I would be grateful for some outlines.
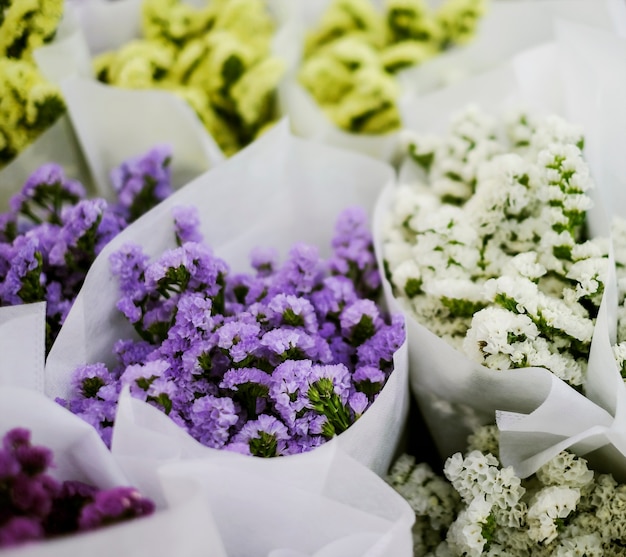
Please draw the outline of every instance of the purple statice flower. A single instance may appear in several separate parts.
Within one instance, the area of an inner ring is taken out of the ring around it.
[[[287,260],[280,269],[276,272],[276,279],[269,293],[270,295],[281,294],[291,294],[298,295],[310,293],[319,283],[323,276],[324,269],[317,247],[302,243],[298,243],[293,246],[289,252]]]
[[[352,377],[353,382],[357,390],[363,393],[372,399],[374,395],[380,392],[387,378],[385,372],[377,366],[366,365],[357,368]]]
[[[311,372],[312,364],[311,360],[287,360],[275,368],[271,376],[271,382],[269,390],[269,395],[279,415],[287,426],[294,429],[297,417],[301,414],[307,404],[306,391],[304,380]]]
[[[277,328],[270,330],[264,334],[260,341],[260,345],[266,349],[269,353],[269,358],[277,363],[290,359],[315,358],[317,351],[317,345],[313,337],[300,329],[288,328]]]
[[[59,266],[67,265],[72,271],[85,265],[89,266],[97,254],[96,249],[97,229],[107,208],[107,203],[104,199],[81,200],[75,205],[64,208],[61,216],[63,224],[56,241],[49,254],[49,260],[52,265]]]
[[[287,442],[290,438],[287,428],[281,421],[274,417],[266,414],[262,414],[255,420],[248,421],[238,433],[233,438],[233,443],[239,446],[247,444],[248,448],[249,454],[261,457],[272,457],[286,454]]]
[[[3,281],[0,285],[0,299],[3,305],[18,305],[22,303],[38,302],[44,300],[45,293],[44,284],[45,279],[42,275],[42,258],[37,240],[31,236],[18,236],[13,243],[10,266]]]
[[[343,211],[338,218],[332,243],[334,253],[328,263],[331,273],[348,277],[353,283],[357,292],[362,297],[375,297],[381,286],[381,278],[377,266],[373,245],[372,235],[367,224],[367,215],[364,209],[360,207],[352,207]]]
[[[145,154],[129,159],[111,171],[110,180],[117,195],[118,201],[117,209],[129,223],[133,221],[163,200],[173,192],[171,184],[171,164],[172,148],[168,145],[158,145]]]
[[[223,350],[227,351],[234,364],[239,364],[243,362],[257,350],[260,344],[261,327],[256,321],[252,321],[245,319],[245,314],[241,314],[240,319],[235,320],[224,323],[217,331],[217,346]]]
[[[100,392],[106,386],[112,384],[115,379],[104,364],[100,363],[90,364],[78,367],[73,373],[71,384],[78,397],[87,398],[98,398],[103,399]]]
[[[377,305],[372,300],[366,299],[359,299],[348,306],[341,312],[340,319],[340,324],[343,336],[354,346],[358,346],[372,336],[380,328],[381,320],[379,311]]]
[[[221,448],[226,444],[230,436],[230,430],[239,420],[236,406],[231,398],[227,397],[219,397],[207,395],[194,401],[190,408],[189,416],[192,424],[189,430],[192,435],[201,443],[209,447],[216,448]]]
[[[112,274],[117,277],[121,296],[116,306],[126,317],[133,324],[141,320],[142,314],[140,303],[148,294],[143,279],[146,267],[149,259],[139,246],[131,244],[126,244],[110,255],[109,261]]]
[[[386,369],[391,367],[394,353],[398,350],[405,340],[405,336],[404,319],[400,314],[392,316],[391,323],[389,326],[382,327],[374,333],[375,334],[357,348],[358,365],[371,365]]]
[[[48,470],[53,464],[53,453],[46,447],[32,445],[30,430],[17,428],[5,433],[0,451],[0,491],[2,502],[0,509],[0,548],[17,546],[23,543],[67,534],[149,514],[155,509],[153,503],[141,497],[131,488],[114,488],[106,492],[79,482],[68,481],[61,483],[48,474]]]
[[[349,409],[346,407],[352,388],[350,373],[347,367],[341,364],[334,365],[322,365],[312,366],[311,373],[306,377],[307,387],[306,386],[307,407],[326,417],[328,421],[323,424],[321,433],[327,437],[331,437],[346,430],[352,422]]]
[[[372,404],[393,369],[393,355],[404,340],[403,317],[387,318],[370,299],[362,297],[362,289],[357,290],[351,273],[330,275],[334,271],[319,256],[317,248],[297,243],[281,267],[274,252],[255,252],[253,258],[254,273],[229,275],[229,267],[206,246],[188,235],[185,225],[179,227],[179,247],[166,251],[150,264],[139,248],[125,247],[111,258],[114,273],[121,279],[119,309],[127,315],[142,340],[119,343],[116,348],[120,362],[114,369],[116,389],[107,383],[97,393],[103,403],[118,398],[121,385],[130,385],[131,394],[161,409],[177,424],[206,446],[261,456],[273,456],[307,450],[346,430]],[[369,242],[369,235],[358,214],[347,219],[334,246],[356,265],[359,254],[349,252],[360,241]],[[90,408],[78,396],[65,405],[91,422],[102,432],[108,424],[102,419],[104,408]],[[372,261],[365,257],[361,271]]]
[[[344,307],[353,303],[359,299],[355,290],[354,285],[348,278],[341,276],[331,276],[324,279],[320,288],[312,293],[311,300],[316,310],[319,320],[322,321],[328,318],[332,319],[338,317]]]
[[[262,278],[257,277],[247,274],[236,274],[230,276],[225,288],[225,314],[234,315],[246,311],[251,312],[254,306],[258,307],[259,301],[263,299],[267,293],[267,288]],[[257,320],[262,321],[265,317],[266,311],[262,311],[263,316]],[[262,309],[265,310],[264,304]]]
[[[10,200],[10,212],[0,215],[0,278],[0,305],[11,305],[41,301],[48,301],[47,310],[46,346],[49,351],[95,258],[109,241],[128,225],[128,218],[121,214],[119,204],[113,205],[102,199],[87,199],[84,187],[78,182],[67,179],[61,166],[53,163],[41,166],[29,177],[21,191]],[[137,170],[145,180],[155,180],[156,199],[160,200],[168,191],[169,172],[164,151],[158,149],[152,154],[148,154],[143,161],[133,160],[116,175],[130,177]],[[141,293],[134,292],[134,298],[130,293],[118,303],[129,318],[139,321],[143,315],[136,302],[142,299]],[[119,260],[118,267],[121,275],[128,272],[123,264],[131,262]]]
[[[318,328],[318,322],[314,307],[308,299],[292,295],[282,294],[278,294],[269,300],[267,306],[273,315],[270,321],[274,326],[301,327],[307,332],[313,334],[317,332]]]
[[[198,212],[196,207],[186,206],[174,206],[172,211],[174,222],[175,235],[179,246],[188,242],[202,242],[203,238],[200,228],[200,221]]]
[[[116,355],[122,369],[134,364],[139,364],[146,360],[150,354],[154,351],[154,346],[146,341],[139,341],[124,339],[116,341],[113,350]]]
[[[48,163],[41,166],[30,175],[20,192],[16,194],[10,199],[9,204],[11,211],[16,214],[21,213],[36,223],[47,222],[59,224],[63,221],[60,212],[62,207],[67,204],[73,204],[86,197],[85,188],[79,182],[67,179],[61,166],[54,163]]]
[[[131,393],[134,397],[146,400],[148,396],[148,391],[152,382],[159,378],[170,368],[170,364],[166,361],[162,360],[152,360],[144,363],[140,363],[128,366],[120,376],[120,382],[122,387],[128,385]]]
[[[268,373],[256,368],[240,368],[238,369],[231,369],[227,371],[219,385],[220,388],[230,392],[233,399],[237,400],[246,411],[248,419],[252,419],[265,410],[267,398],[272,381],[272,377]]]
[[[256,271],[258,277],[267,277],[272,275],[278,267],[279,256],[278,251],[272,248],[265,248],[257,247],[252,250],[250,258],[251,265]]]
[[[365,393],[361,392],[352,392],[347,403],[357,419],[365,411],[370,404],[370,401]]]
[[[149,515],[154,512],[155,506],[152,501],[143,497],[134,487],[117,487],[111,489],[99,491],[95,493],[91,502],[82,507],[78,520],[78,526],[80,531],[93,530],[105,526],[131,519]]]

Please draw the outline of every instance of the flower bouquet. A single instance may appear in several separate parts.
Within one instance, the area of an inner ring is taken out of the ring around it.
[[[281,101],[292,120],[293,128],[298,134],[358,150],[388,161],[394,155],[395,133],[402,125],[397,102],[401,94],[395,75],[404,68],[420,64],[454,45],[468,42],[476,31],[477,22],[485,12],[486,2],[479,0],[447,1],[435,10],[422,1],[401,1],[373,2],[369,0],[307,2],[300,5],[300,18],[306,34],[299,67],[281,89]]]
[[[357,288],[346,277],[354,277],[363,293],[376,288],[372,251],[367,252],[367,234],[360,220],[349,218],[334,245],[336,253],[328,268],[338,276],[325,276],[316,252],[327,253],[333,226],[319,226],[335,220],[343,208],[358,203],[371,208],[380,188],[392,179],[391,169],[382,163],[290,137],[285,123],[268,132],[252,146],[174,194],[116,236],[98,255],[51,349],[46,362],[45,389],[49,396],[63,398],[68,406],[99,427],[115,419],[111,437],[111,450],[135,485],[151,493],[158,491],[161,477],[182,478],[187,465],[205,486],[204,494],[209,502],[225,499],[222,482],[209,481],[206,471],[222,464],[230,469],[230,492],[236,490],[235,471],[249,469],[251,485],[264,486],[271,478],[288,507],[270,511],[266,498],[253,490],[250,495],[257,503],[242,507],[234,500],[221,509],[238,534],[223,520],[225,543],[236,554],[246,554],[241,545],[257,543],[271,551],[277,542],[256,535],[243,542],[239,528],[261,515],[284,521],[297,517],[293,487],[297,485],[315,505],[310,510],[316,521],[326,522],[343,508],[348,522],[339,522],[322,537],[298,544],[298,537],[275,537],[289,548],[312,552],[347,536],[363,547],[407,547],[411,513],[364,465],[381,474],[386,471],[399,442],[408,406],[406,357],[402,321],[385,321],[373,302],[356,297]],[[256,274],[243,274],[252,246],[273,247],[282,258],[299,238],[317,247],[296,247],[283,265],[274,267],[273,258],[259,254]],[[201,231],[213,250],[191,240],[198,239],[181,214],[177,215],[179,247],[171,223],[173,207],[197,206]],[[390,503],[379,511],[362,495],[363,485]],[[121,299],[109,266],[112,256],[125,294]],[[242,455],[236,451],[268,456],[310,450],[304,453],[266,460]],[[189,343],[186,357],[171,343],[179,330],[181,343]],[[334,484],[332,477],[362,477],[361,483]],[[176,368],[187,377],[172,375],[174,359],[184,366]],[[141,246],[144,256],[135,248],[122,248],[130,241]],[[71,375],[81,365],[78,378]]]
[[[537,118],[537,112],[518,114],[499,127],[479,112],[469,111],[455,121],[450,136],[408,141],[412,168],[402,174],[414,182],[381,195],[375,229],[388,272],[387,293],[403,301],[407,314],[412,388],[443,456],[463,449],[464,437],[479,424],[493,422],[497,410],[502,433],[500,458],[523,478],[567,447],[589,459],[595,469],[609,469],[619,475],[626,449],[621,418],[625,388],[617,370],[610,345],[615,296],[614,265],[609,242],[610,234],[598,195],[590,212],[590,171],[581,152],[581,131],[556,118]],[[551,65],[558,60],[550,45],[518,57],[508,66],[419,100],[419,111],[432,120],[433,106],[441,110],[462,106],[470,93],[475,100],[490,99],[491,105],[531,99],[549,114],[562,110],[560,93],[566,100],[577,82],[561,81]],[[593,153],[601,133],[584,142]],[[534,80],[535,75],[552,76],[552,82]],[[516,74],[520,85],[509,79]]]
[[[221,557],[226,555],[208,507],[198,496],[192,496],[193,485],[165,480],[162,486],[169,491],[167,500],[156,508],[149,493],[134,488],[92,428],[41,394],[18,388],[3,386],[0,390],[0,401],[4,410],[0,422],[2,473],[3,506],[0,521],[0,544],[3,554],[25,556],[63,555],[78,556],[87,553],[104,557],[112,552],[174,551],[184,555],[196,554],[189,545],[200,544],[210,549],[209,554]],[[181,490],[178,496],[171,495],[175,489]]]
[[[541,555],[562,556],[579,554],[604,556],[623,555],[624,548],[626,484],[618,483],[611,474],[599,474],[588,468],[587,461],[565,450],[545,463],[530,477],[523,479],[517,476],[512,467],[503,465],[498,458],[499,440],[496,426],[481,426],[470,436],[465,454],[457,453],[447,459],[444,468],[445,478],[438,476],[425,464],[415,464],[415,458],[405,454],[396,461],[387,479],[391,485],[409,501],[416,515],[414,530],[414,555],[419,556]]]
[[[80,139],[97,186],[103,194],[106,181],[105,167],[119,163],[128,152],[144,149],[156,141],[168,141],[174,145],[177,163],[173,170],[175,188],[181,186],[250,142],[279,116],[275,108],[274,90],[287,63],[273,53],[290,52],[284,45],[289,29],[289,4],[276,1],[267,6],[259,0],[215,1],[200,7],[182,1],[178,2],[89,2],[76,7],[80,24],[85,25],[92,51],[83,54],[94,56],[93,70],[86,72],[72,68],[64,50],[48,52],[40,58],[44,69],[66,67],[61,83],[73,124]],[[127,19],[120,30],[113,30],[119,17]]]

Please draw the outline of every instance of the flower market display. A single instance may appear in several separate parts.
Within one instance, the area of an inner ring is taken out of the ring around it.
[[[441,138],[413,138],[408,151],[419,172],[414,182],[401,185],[396,189],[385,242],[384,256],[395,292],[410,312],[430,330],[460,350],[472,360],[496,371],[533,366],[546,368],[573,387],[580,388],[583,383],[596,316],[601,302],[608,264],[606,239],[585,239],[585,213],[593,204],[587,192],[594,186],[582,154],[583,138],[580,129],[555,116],[541,119],[525,112],[513,114],[502,125],[473,106],[455,117],[448,135]]]
[[[456,453],[445,462],[444,478],[434,473],[427,464],[415,464],[415,458],[405,454],[396,461],[386,480],[409,501],[417,516],[414,531],[414,555],[438,557],[494,555],[523,556],[527,555],[561,557],[576,555],[611,557],[626,553],[626,484],[617,482],[611,474],[599,474],[588,468],[586,460],[566,451],[559,454],[541,467],[533,476],[523,479],[517,476],[512,467],[503,466],[498,457],[499,445],[497,427],[485,425],[469,437],[466,454]]]
[[[52,345],[95,257],[109,241],[129,224],[172,192],[169,166],[171,155],[169,146],[158,146],[146,154],[130,159],[112,171],[110,177],[117,199],[113,204],[101,198],[88,199],[82,183],[67,178],[62,168],[54,163],[45,164],[32,174],[19,193],[11,198],[9,211],[0,215],[0,267],[2,274],[0,281],[0,306],[6,306],[46,301],[47,327],[46,335],[48,348]]]
[[[152,514],[155,505],[132,487],[120,487],[103,490],[79,481],[58,481],[48,472],[54,467],[54,455],[47,447],[31,445],[31,433],[28,429],[16,428],[4,434],[0,451],[1,472],[0,478],[0,548],[6,548],[34,541],[88,531]]]
[[[383,11],[379,12],[371,0],[333,0],[319,22],[307,35],[304,47],[304,59],[298,74],[299,81],[312,95],[332,122],[342,129],[350,132],[368,134],[383,134],[400,128],[401,120],[397,105],[400,90],[394,74],[407,67],[418,65],[456,44],[463,44],[470,40],[476,31],[477,23],[486,10],[486,0],[447,0],[434,11],[424,0],[386,0]]]
[[[284,71],[284,63],[272,55],[271,43],[276,26],[262,0],[213,0],[202,7],[195,7],[180,0],[146,0],[142,5],[142,38],[134,40],[117,50],[100,54],[93,63],[99,81],[119,87],[137,89],[156,88],[168,90],[187,101],[224,153],[230,156],[249,143],[276,119],[274,92]]]
[[[63,10],[63,0],[47,0],[22,2],[18,0],[8,1],[0,5],[0,168],[11,160],[63,114],[65,107],[59,88],[45,79],[38,70],[32,59],[33,51],[53,38]]]
[[[109,442],[118,397],[122,386],[128,385],[133,395],[154,404],[204,445],[265,457],[305,452],[346,430],[371,405],[392,371],[393,355],[405,339],[402,317],[386,318],[372,299],[379,290],[380,281],[364,211],[355,208],[340,215],[333,241],[334,254],[328,261],[321,260],[315,247],[297,243],[282,266],[273,251],[260,249],[251,254],[255,274],[230,274],[226,262],[212,255],[210,248],[199,239],[195,212],[178,207],[175,218],[179,248],[168,251],[151,264],[138,246],[127,245],[111,257],[112,271],[121,285],[118,306],[141,337],[140,341],[121,339],[115,347],[119,365],[110,370],[102,364],[90,364],[74,371],[75,398],[60,402],[98,428]]]
[[[615,0],[0,0],[0,383],[0,552],[14,557],[160,555],[183,557],[611,557],[626,556],[626,138],[626,2]]]

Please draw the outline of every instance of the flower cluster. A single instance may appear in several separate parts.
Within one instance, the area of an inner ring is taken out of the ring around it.
[[[408,500],[415,511],[422,528],[414,530],[416,554],[440,557],[491,555],[564,557],[568,555],[582,555],[602,557],[623,555],[626,550],[626,485],[617,483],[611,475],[595,473],[588,468],[585,460],[567,452],[562,452],[545,464],[533,475],[525,480],[517,477],[512,468],[502,466],[498,458],[498,435],[496,426],[484,426],[471,435],[466,455],[455,454],[446,461],[443,472],[450,483],[435,475],[422,464],[416,467],[411,457],[405,455],[396,462],[388,478],[389,483]]]
[[[63,12],[63,0],[4,0],[0,6],[0,57],[31,60],[33,50],[52,40]]]
[[[0,57],[0,167],[7,163],[12,159],[51,125],[65,112],[65,105],[58,87],[44,79],[33,63],[23,60],[16,60]]]
[[[53,163],[43,165],[30,176],[20,192],[11,198],[9,211],[0,215],[0,306],[46,301],[47,325],[47,343],[48,349],[56,337],[93,261],[102,248],[130,222],[171,193],[170,162],[170,147],[159,146],[145,154],[127,161],[111,172],[111,180],[117,196],[117,203],[109,203],[102,198],[88,199],[83,185],[76,181],[66,178],[61,167]]]
[[[6,0],[0,4],[0,168],[11,160],[63,114],[65,107],[60,90],[53,84],[45,80],[32,61],[32,54],[34,50],[52,39],[62,14],[62,0]]]
[[[585,219],[592,202],[587,192],[594,185],[581,151],[583,139],[579,129],[555,116],[539,119],[522,112],[514,113],[500,130],[495,121],[472,106],[454,118],[449,136],[441,138],[410,137],[408,150],[416,179],[396,189],[385,230],[384,256],[395,293],[419,321],[475,361],[495,370],[536,366],[544,367],[576,388],[583,383],[596,316],[604,289],[604,276],[607,270],[608,242],[601,239],[585,240]]]
[[[119,487],[105,490],[77,481],[58,481],[46,472],[53,464],[53,454],[47,447],[31,445],[31,433],[25,429],[17,428],[5,433],[0,450],[0,540],[0,548],[15,546],[27,542],[96,529],[124,521],[152,514],[155,508],[152,501],[143,497],[133,487]]]
[[[404,340],[404,323],[400,314],[387,319],[372,299],[381,286],[364,210],[349,208],[339,218],[333,242],[333,255],[324,262],[313,245],[295,244],[282,266],[273,250],[256,249],[252,254],[253,274],[230,274],[226,263],[200,242],[195,212],[186,208],[176,209],[175,225],[179,248],[168,250],[152,263],[136,245],[128,245],[111,256],[112,269],[120,284],[119,308],[135,328],[142,340],[121,340],[114,346],[119,364],[110,370],[102,363],[80,366],[73,375],[74,395],[70,401],[58,400],[97,428],[106,442],[110,440],[116,405],[121,388],[128,385],[131,395],[153,404],[204,445],[265,457],[304,452],[347,429],[377,397],[393,368],[393,356]]]
[[[400,116],[396,104],[399,86],[392,75],[401,69],[421,63],[454,44],[466,42],[473,36],[478,20],[485,12],[486,0],[446,0],[435,12],[422,0],[386,0],[384,13],[379,13],[369,0],[333,0],[316,28],[308,34],[305,46],[304,61],[299,73],[299,79],[334,123],[346,131],[357,133],[380,134],[396,129],[400,126]]]
[[[188,102],[225,154],[231,155],[249,143],[268,125],[275,119],[274,92],[284,70],[282,62],[270,55],[274,24],[262,0],[213,0],[204,7],[198,8],[180,0],[146,0],[142,7],[142,26],[144,38],[132,41],[118,51],[101,54],[94,62],[97,75],[101,81],[120,87],[137,89],[156,88],[169,90]]]

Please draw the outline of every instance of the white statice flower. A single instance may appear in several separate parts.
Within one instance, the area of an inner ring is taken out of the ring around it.
[[[591,485],[594,479],[594,473],[589,469],[585,460],[577,457],[571,453],[563,451],[541,467],[536,473],[537,479],[543,484],[547,486],[555,485],[581,489],[585,488]]]
[[[550,115],[542,121],[537,123],[533,134],[530,141],[530,147],[536,154],[554,144],[570,144],[582,148],[583,140],[583,130],[581,126],[571,123],[556,115]]]
[[[499,121],[472,105],[452,116],[449,132],[436,138],[407,132],[405,140],[409,170],[403,180],[411,181],[399,187],[390,210],[390,224],[384,228],[384,257],[396,296],[419,322],[457,349],[465,346],[472,359],[493,370],[542,366],[575,387],[583,384],[595,319],[604,290],[609,242],[584,238],[586,213],[593,205],[588,193],[594,186],[588,165],[583,157],[581,129],[557,117],[544,117],[519,109]],[[471,316],[494,306],[524,318],[507,316],[512,331],[502,326],[503,313],[495,323],[487,324],[486,313],[475,322]],[[626,305],[620,304],[618,330],[626,342]],[[626,300],[626,275],[621,288],[620,301]],[[626,255],[626,224],[623,225],[624,251]],[[525,337],[515,331],[530,328]]]
[[[538,543],[550,544],[558,535],[558,519],[565,519],[574,511],[580,499],[580,490],[573,488],[558,486],[548,486],[536,493],[529,505],[527,516],[528,534],[530,538]]]
[[[460,511],[458,516],[449,529],[446,540],[450,549],[457,555],[461,555],[469,557],[478,557],[483,554],[483,550],[487,541],[482,535],[483,525],[470,518],[468,510]]]
[[[487,366],[491,369],[503,370],[513,368],[515,363],[523,363],[513,361],[513,356],[516,352],[525,353],[530,349],[520,346],[524,343],[532,342],[539,334],[537,327],[527,315],[517,314],[498,307],[488,307],[474,314],[472,323],[463,342],[463,351],[472,360]]]
[[[591,533],[574,537],[563,540],[559,546],[552,553],[551,557],[604,557],[604,552],[600,535],[596,533]]]
[[[415,260],[408,258],[396,265],[390,264],[389,266],[391,273],[391,281],[393,286],[407,298],[412,298],[422,291],[422,285],[421,268]],[[394,256],[392,249],[392,261],[399,261]]]
[[[560,453],[529,478],[518,478],[512,467],[504,467],[495,455],[498,451],[497,431],[494,425],[479,427],[468,440],[470,445],[466,454],[457,453],[448,459],[444,466],[444,474],[449,483],[435,475],[430,468],[405,455],[394,465],[387,480],[410,502],[416,512],[415,555],[419,557],[451,557],[473,556],[540,557],[591,556],[616,557],[625,555],[626,525],[626,484],[620,484],[610,475],[593,473],[585,460],[567,451]],[[489,453],[474,449],[478,446],[489,446]],[[432,517],[446,517],[433,522]]]
[[[513,148],[519,149],[528,147],[530,144],[536,129],[540,123],[539,119],[531,112],[524,107],[516,107],[503,115],[505,132],[509,142]]]
[[[622,376],[626,377],[626,342],[621,342],[613,346],[613,354],[617,365],[622,375]]]
[[[414,456],[403,454],[398,458],[387,476],[386,480],[399,494],[405,498],[415,513],[416,521],[413,527],[414,555],[422,556],[437,548],[441,544],[450,525],[460,509],[460,498],[452,486],[442,477],[435,474],[429,466],[423,463],[416,464]]]
[[[530,252],[521,253],[511,258],[502,271],[507,275],[523,277],[535,282],[541,277],[545,275],[547,271],[545,267],[538,261],[538,254],[534,251],[528,251]]]

